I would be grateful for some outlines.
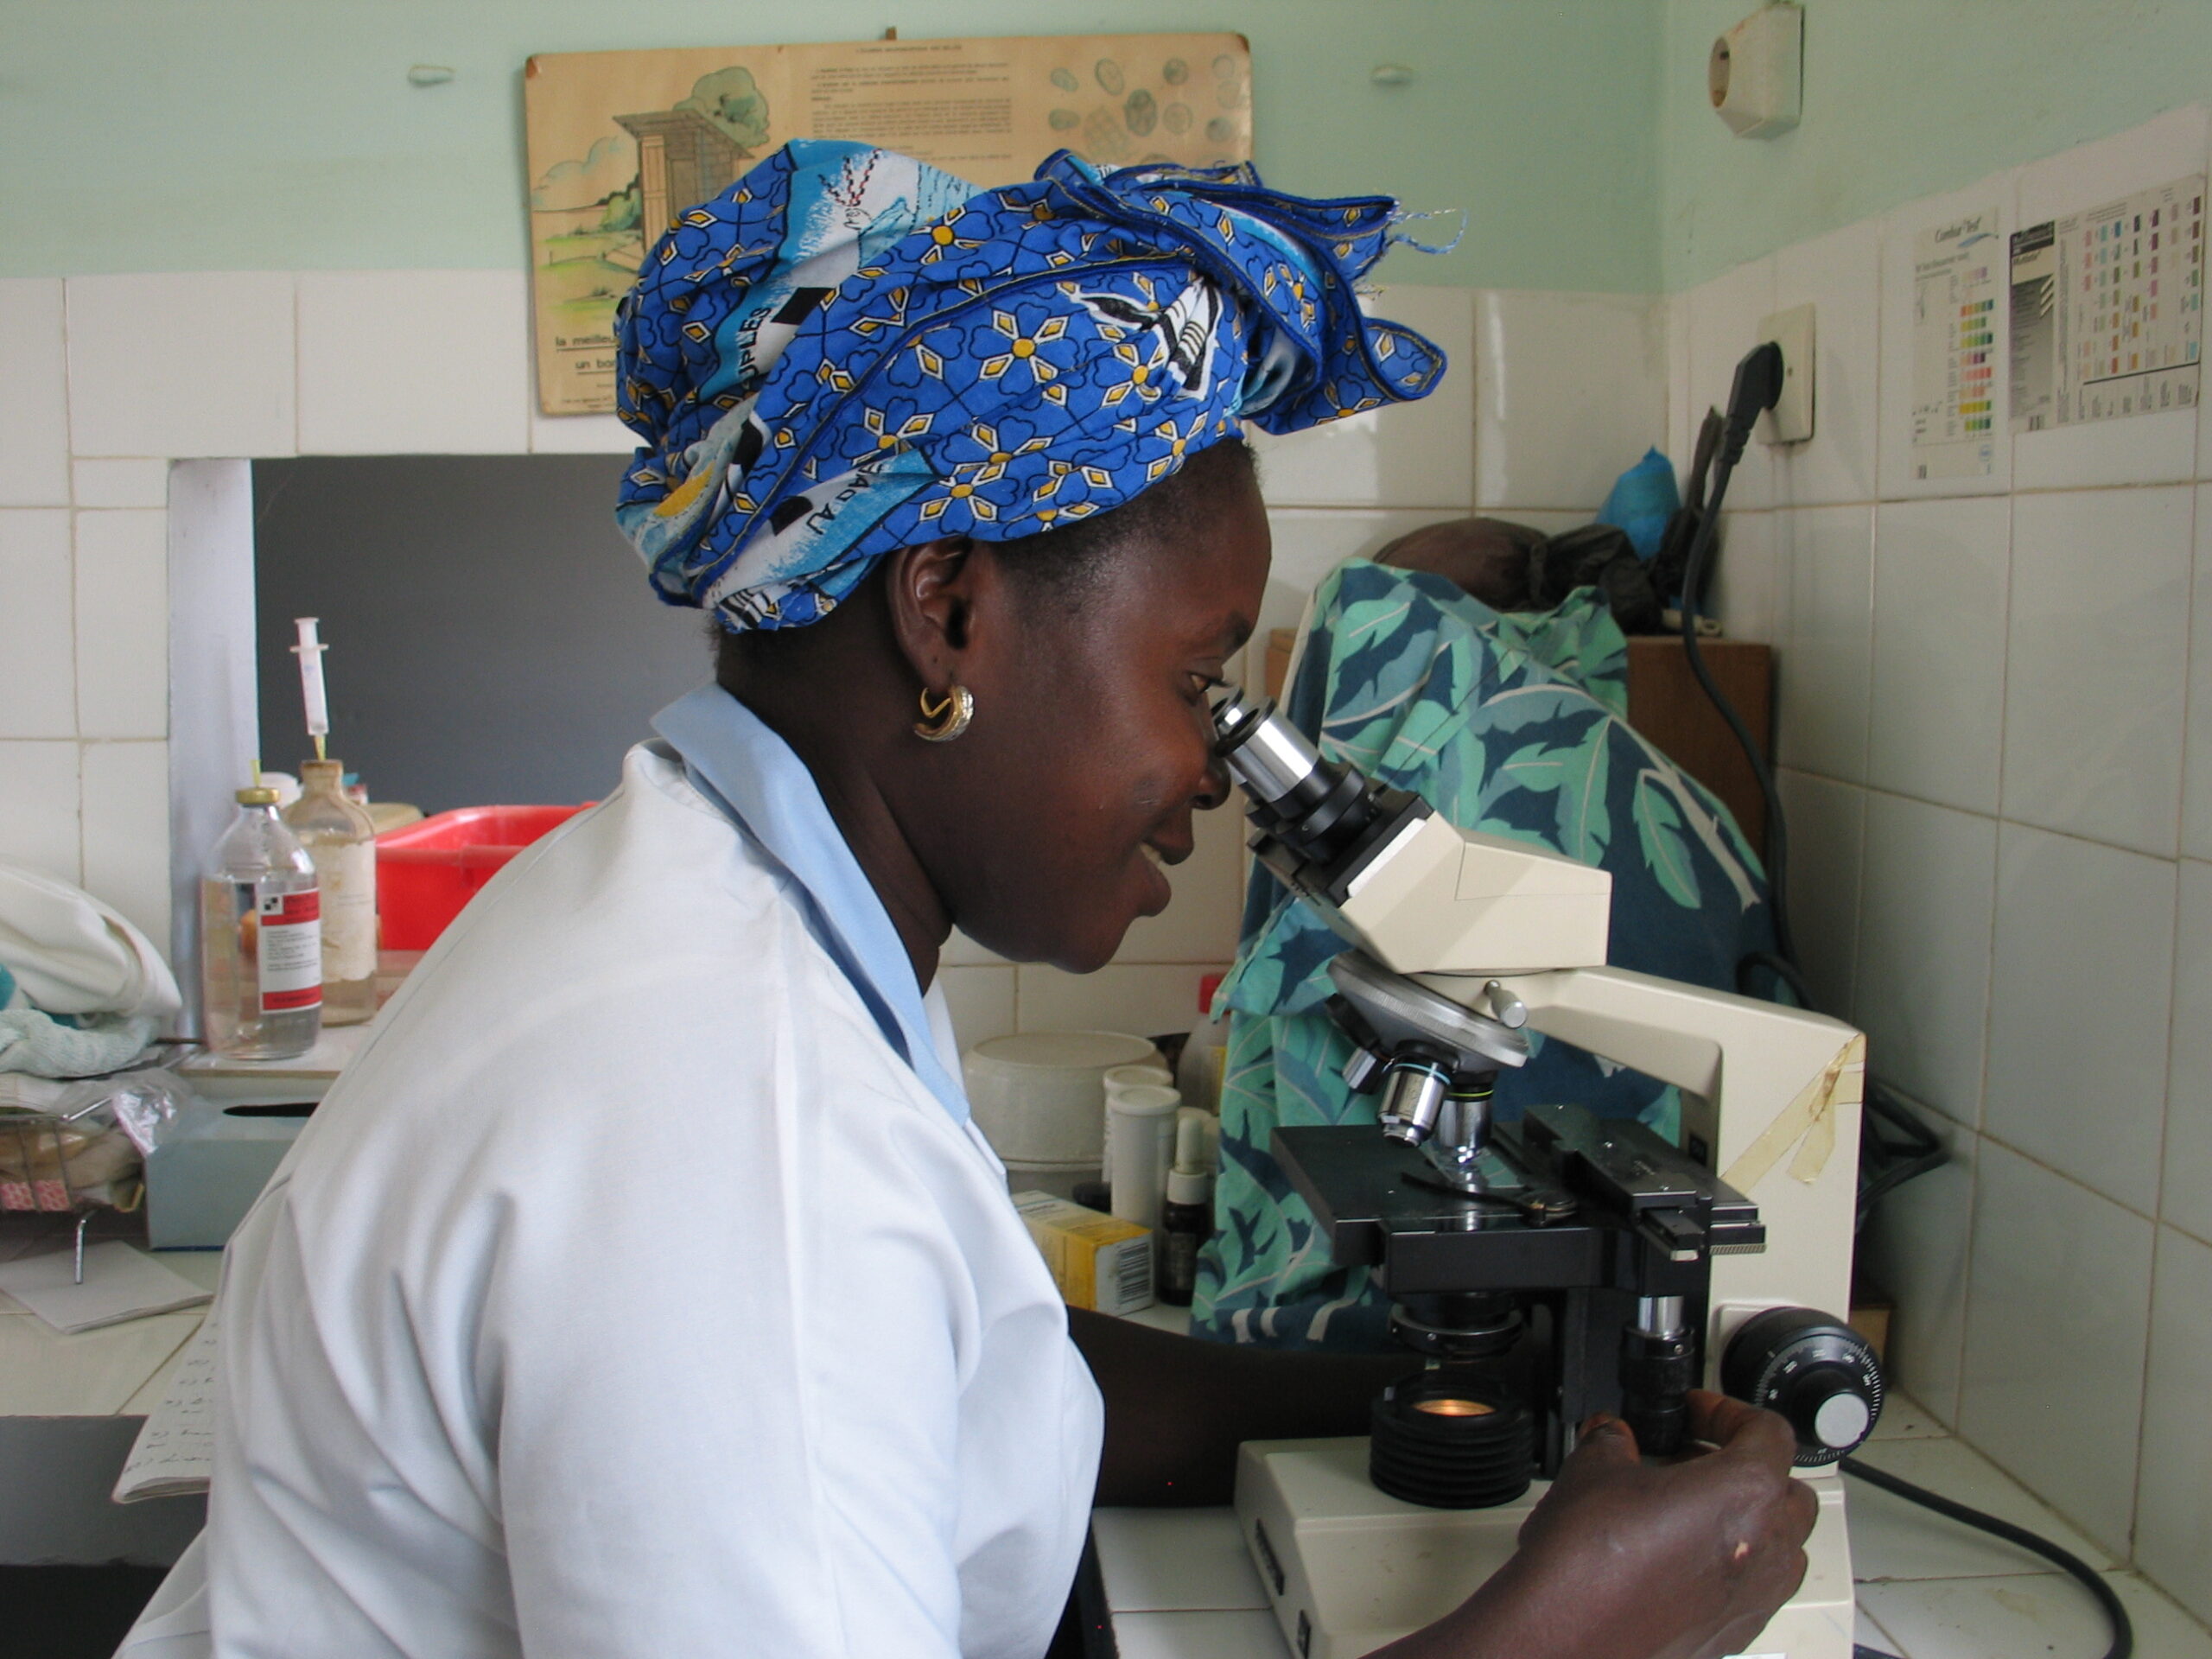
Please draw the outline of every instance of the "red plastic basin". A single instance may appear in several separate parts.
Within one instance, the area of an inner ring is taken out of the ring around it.
[[[377,836],[378,897],[382,949],[394,951],[426,950],[480,889],[518,852],[583,810],[583,805],[493,805],[453,810]]]

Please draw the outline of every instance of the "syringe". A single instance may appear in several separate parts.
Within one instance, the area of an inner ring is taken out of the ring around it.
[[[299,642],[290,648],[299,659],[307,730],[314,741],[317,760],[327,759],[326,744],[329,726],[321,655],[328,648],[318,639],[318,618],[304,617],[295,619]]]

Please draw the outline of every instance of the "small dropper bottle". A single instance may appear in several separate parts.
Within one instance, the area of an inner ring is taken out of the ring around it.
[[[1177,1123],[1175,1162],[1167,1178],[1166,1199],[1160,1212],[1160,1241],[1158,1298],[1164,1305],[1189,1306],[1194,1295],[1198,1255],[1214,1227],[1211,1198],[1212,1176],[1206,1160],[1205,1113],[1186,1110]]]

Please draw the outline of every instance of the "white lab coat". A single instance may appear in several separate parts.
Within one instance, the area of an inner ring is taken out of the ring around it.
[[[220,1297],[224,1392],[208,1529],[143,1617],[125,1654],[296,1659],[512,1655],[651,1659],[734,1655],[1033,1659],[1047,1644],[1080,1550],[1100,1446],[1100,1400],[988,1145],[917,1080],[806,923],[792,881],[694,786],[664,747],[632,750],[618,793],[518,859],[442,939],[327,1098],[232,1245]],[[958,1075],[940,998],[930,1010],[940,1054]]]

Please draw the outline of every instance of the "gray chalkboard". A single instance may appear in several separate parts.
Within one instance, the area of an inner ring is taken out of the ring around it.
[[[293,772],[307,754],[291,619],[316,614],[325,643],[334,755],[360,774],[374,798],[413,803],[429,813],[472,804],[573,803],[603,797],[617,782],[621,757],[660,707],[709,677],[711,651],[700,613],[661,606],[610,516],[623,458],[593,455],[300,459],[254,463],[257,646],[262,753],[265,766]]]

